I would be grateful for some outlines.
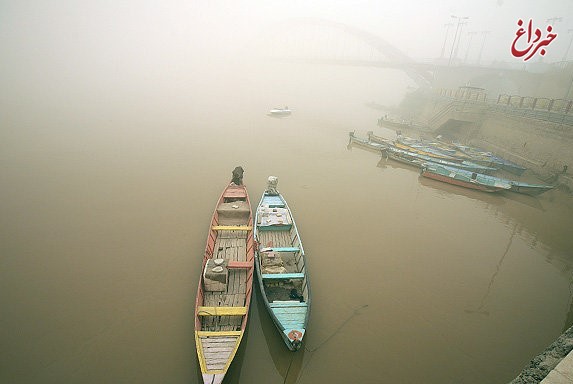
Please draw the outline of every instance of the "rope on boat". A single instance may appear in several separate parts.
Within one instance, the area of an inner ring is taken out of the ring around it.
[[[283,381],[283,384],[286,384],[292,364],[294,360],[295,354],[291,354],[291,359],[288,367]],[[297,378],[297,380],[295,382],[299,380]]]
[[[359,311],[369,306],[366,304],[354,309],[354,310],[352,314],[343,322],[339,325],[337,329],[332,332],[329,336],[315,347],[311,349],[305,347],[305,350],[311,353],[312,353],[319,349],[337,334],[341,331],[344,326],[355,316],[360,314]]]
[[[356,316],[360,314],[359,312],[363,309],[368,307],[368,303],[359,307],[355,308],[351,314],[325,339],[321,342],[314,348],[307,348],[305,345],[305,351],[309,352],[311,355],[306,364],[302,367],[300,375],[296,381],[298,381],[303,375],[306,368],[309,364],[313,356],[314,351],[315,352],[327,343],[336,335],[341,331],[346,324]],[[288,369],[286,377],[285,375],[285,380],[283,384],[286,383],[286,379],[288,378]],[[292,365],[292,358],[291,363]],[[289,369],[290,371],[290,364]]]

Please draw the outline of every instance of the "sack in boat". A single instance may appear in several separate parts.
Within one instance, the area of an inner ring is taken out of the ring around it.
[[[282,274],[287,272],[286,268],[285,268],[282,266],[268,266],[262,268],[262,273],[265,274]]]
[[[261,263],[263,267],[274,267],[272,266],[284,267],[284,264],[282,258],[278,252],[262,252],[262,258]],[[277,273],[279,272],[274,272]]]

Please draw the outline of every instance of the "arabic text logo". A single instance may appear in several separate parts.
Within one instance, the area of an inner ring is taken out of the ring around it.
[[[543,57],[546,53],[546,47],[557,37],[557,33],[551,33],[553,28],[550,24],[546,28],[547,34],[545,38],[541,40],[542,34],[539,28],[532,29],[532,20],[530,19],[527,26],[527,30],[523,28],[523,20],[519,19],[517,23],[520,28],[516,31],[516,36],[511,47],[511,52],[514,57],[519,58],[523,57],[523,61],[527,61],[538,52]],[[518,41],[524,36],[526,37],[526,42]]]

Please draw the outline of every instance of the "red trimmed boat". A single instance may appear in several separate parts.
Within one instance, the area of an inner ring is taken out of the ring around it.
[[[242,183],[242,168],[237,167],[233,173],[233,181],[224,190],[217,203],[212,219],[203,260],[195,307],[195,339],[198,358],[203,378],[204,384],[220,384],[224,377],[238,349],[246,328],[251,298],[254,267],[254,250],[253,223],[250,202],[246,187]],[[240,178],[234,172],[240,168]]]
[[[422,176],[455,185],[487,192],[494,192],[511,189],[511,185],[508,181],[494,177],[473,172],[467,171],[452,167],[443,166],[432,163],[425,163],[422,168],[421,173]]]

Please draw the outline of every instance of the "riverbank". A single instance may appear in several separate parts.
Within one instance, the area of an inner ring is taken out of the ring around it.
[[[573,191],[573,178],[568,169],[573,163],[573,153],[570,149],[573,145],[573,127],[567,124],[545,121],[488,109],[486,104],[452,104],[454,99],[445,99],[430,93],[419,92],[407,95],[399,107],[388,112],[393,115],[391,119],[381,118],[377,123],[390,129],[401,130],[403,134],[428,139],[432,139],[439,135],[449,140],[484,149],[527,168],[530,176],[534,176],[545,183],[555,184],[569,192]]]
[[[516,378],[508,384],[531,384],[535,383],[552,384],[568,383],[573,382],[573,326],[566,331],[553,343],[545,350],[540,354],[531,360],[530,362]]]

